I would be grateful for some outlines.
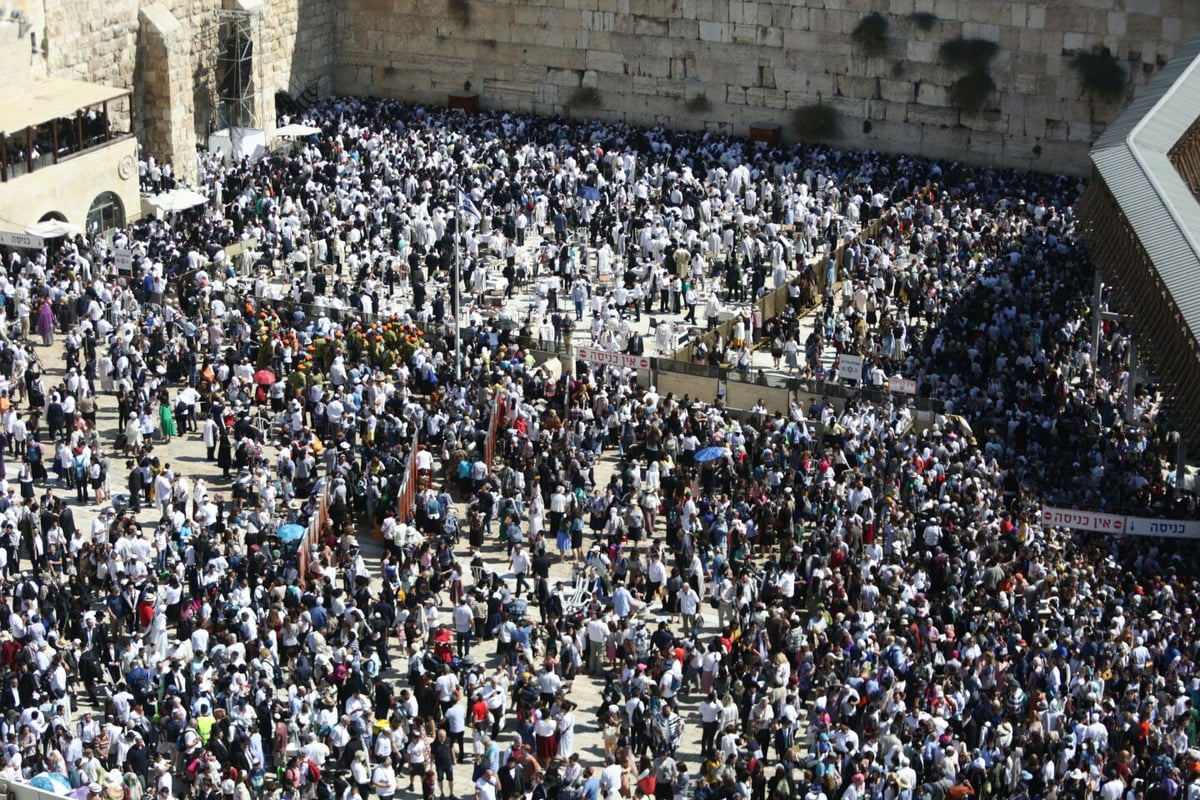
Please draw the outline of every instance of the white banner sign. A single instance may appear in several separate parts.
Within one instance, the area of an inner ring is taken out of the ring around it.
[[[125,248],[114,248],[114,263],[117,270],[124,272],[132,272],[132,250]]]
[[[888,378],[889,387],[892,392],[910,395],[916,395],[917,391],[917,385],[915,379],[910,379],[898,377]]]
[[[838,359],[838,372],[839,378],[855,380],[861,382],[863,375],[863,360],[861,356],[846,354],[841,354]]]
[[[1126,533],[1126,516],[1093,511],[1047,506],[1043,506],[1041,521],[1045,525],[1091,531],[1121,533]]]
[[[1200,520],[1171,520],[1128,516],[1126,520],[1126,534],[1156,536],[1171,538],[1200,538]]]
[[[575,357],[591,365],[645,370],[650,368],[650,357],[633,355],[592,348],[580,347],[575,350]]]
[[[1200,520],[1173,520],[1133,516],[1049,506],[1043,506],[1041,520],[1043,525],[1062,527],[1098,532],[1145,536],[1200,539]]]
[[[0,245],[31,249],[41,249],[43,246],[43,240],[41,237],[24,233],[19,233],[0,231]]]

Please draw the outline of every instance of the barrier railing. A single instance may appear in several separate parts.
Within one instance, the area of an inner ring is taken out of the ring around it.
[[[502,395],[498,394],[493,401],[487,436],[485,442],[485,451],[484,460],[490,474],[494,462],[495,452],[498,437],[501,430],[500,426],[506,413],[505,403]]]
[[[861,241],[875,239],[884,221],[899,214],[899,207],[893,207],[868,221],[864,227],[850,239],[842,241],[834,250],[832,257],[835,261],[835,282],[839,281],[844,272],[846,254],[851,245]],[[791,305],[790,292],[792,280],[755,301],[754,306],[761,324],[767,320],[782,313]],[[692,361],[694,346],[702,341],[711,347],[719,335],[726,343],[731,339],[732,329],[736,322],[736,316],[699,335],[669,358],[673,361]],[[817,276],[817,292],[823,292],[825,271],[818,263]],[[811,306],[802,313],[812,310]],[[833,290],[837,292],[837,282]]]
[[[414,432],[409,452],[405,462],[404,475],[397,493],[396,504],[396,520],[405,522],[409,521],[411,517],[419,482],[419,478],[416,463],[416,457],[419,441],[419,433]]]

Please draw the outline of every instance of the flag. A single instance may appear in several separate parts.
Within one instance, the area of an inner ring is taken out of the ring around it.
[[[469,195],[460,189],[458,192],[459,201],[458,206],[458,211],[472,218],[477,221],[481,220],[481,215],[473,200]]]

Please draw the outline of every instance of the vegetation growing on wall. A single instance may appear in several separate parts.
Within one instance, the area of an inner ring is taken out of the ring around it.
[[[593,87],[584,87],[582,86],[575,89],[564,104],[568,110],[585,110],[599,108],[601,104],[601,98],[597,89]]]
[[[943,42],[939,49],[939,57],[947,65],[955,69],[975,70],[986,69],[999,51],[999,44],[990,40],[979,38],[960,38]]]
[[[927,12],[914,12],[910,17],[916,27],[922,31],[927,32],[931,31],[935,26],[939,20],[935,13]]]
[[[995,42],[980,38],[960,39],[946,40],[939,48],[939,56],[943,62],[952,67],[967,70],[965,74],[952,84],[949,91],[950,103],[962,112],[974,114],[983,110],[996,85],[989,71],[989,65],[999,51],[999,45]]]
[[[462,27],[466,27],[470,26],[471,16],[470,0],[448,0],[448,11],[451,17],[457,21]]]
[[[1070,64],[1077,74],[1081,91],[1090,97],[1105,102],[1116,102],[1124,99],[1127,93],[1128,75],[1126,68],[1119,62],[1106,47],[1099,46],[1090,51],[1079,52],[1072,59]]]
[[[883,15],[877,12],[871,12],[862,18],[851,33],[852,40],[867,56],[881,56],[887,53],[889,46],[888,32],[890,25],[889,20]]]
[[[949,94],[951,103],[960,110],[969,113],[977,113],[983,110],[990,96],[996,87],[990,73],[985,69],[976,69],[961,77],[950,87]]]
[[[705,94],[701,94],[686,101],[685,106],[686,110],[693,113],[703,113],[711,110],[712,105]]]
[[[817,103],[803,106],[795,110],[792,117],[792,126],[797,136],[806,141],[829,141],[837,138],[840,131],[840,121],[836,110],[822,103]]]

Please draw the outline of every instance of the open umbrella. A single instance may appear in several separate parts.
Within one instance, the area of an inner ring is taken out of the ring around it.
[[[254,373],[253,379],[256,384],[265,386],[269,386],[275,383],[277,379],[276,375],[270,370],[263,368]]]
[[[699,450],[695,455],[695,462],[702,463],[718,459],[724,455],[725,451],[723,447],[711,446]]]
[[[285,543],[289,543],[299,541],[305,534],[306,530],[304,526],[293,523],[282,525],[277,532],[278,538]]]
[[[29,785],[47,792],[64,796],[69,795],[72,789],[70,781],[65,775],[57,772],[41,772],[30,779]]]

